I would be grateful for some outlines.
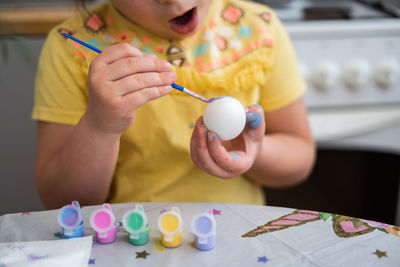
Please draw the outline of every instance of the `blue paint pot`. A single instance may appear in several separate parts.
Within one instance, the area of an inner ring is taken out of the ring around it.
[[[64,237],[68,239],[69,238],[82,237],[84,234],[84,228],[82,216],[79,204],[77,201],[73,201],[70,205],[67,205],[62,208],[61,209],[58,215],[58,222],[59,224],[62,228]]]
[[[205,251],[213,249],[215,245],[216,235],[216,222],[214,216],[208,213],[200,213],[193,218],[192,223],[192,230],[195,236],[195,247],[200,250]]]
[[[63,233],[64,238],[68,239],[70,238],[83,237],[84,235],[84,226],[83,221],[82,221],[79,226],[73,229],[63,228],[62,227]]]

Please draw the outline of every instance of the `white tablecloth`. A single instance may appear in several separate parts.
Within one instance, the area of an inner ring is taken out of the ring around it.
[[[88,262],[89,266],[240,266],[400,266],[400,228],[385,224],[320,212],[273,207],[214,203],[142,203],[148,216],[150,232],[149,242],[141,246],[135,246],[129,243],[127,233],[122,226],[122,217],[125,212],[134,208],[137,203],[113,204],[112,209],[117,221],[117,239],[114,243],[104,245],[93,241]],[[58,209],[49,211],[29,212],[0,216],[0,248],[9,249],[20,242],[53,240],[64,241],[61,228],[57,222]],[[160,242],[160,233],[157,227],[157,219],[163,211],[169,210],[174,206],[180,208],[183,221],[183,242],[178,248],[164,248]],[[194,237],[190,226],[192,218],[207,209],[213,210],[217,225],[216,247],[209,251],[200,251],[193,246]],[[90,228],[89,219],[92,211],[101,206],[82,207],[86,236],[94,236],[94,231]],[[33,263],[42,260],[42,256],[51,257],[52,250],[38,256],[29,260]],[[0,267],[7,266],[4,259],[0,254]]]

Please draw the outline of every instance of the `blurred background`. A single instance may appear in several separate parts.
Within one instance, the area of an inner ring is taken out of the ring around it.
[[[400,167],[400,0],[253,0],[273,7],[283,22],[291,38],[298,57],[299,68],[307,82],[308,88],[305,98],[313,134],[318,144],[317,161],[309,180],[296,187],[284,189],[266,189],[268,205],[316,210],[346,215],[400,225],[400,199],[399,195]],[[39,210],[43,209],[34,186],[34,168],[36,148],[36,125],[30,118],[33,101],[34,79],[38,57],[47,33],[53,26],[72,15],[76,10],[76,2],[71,0],[0,0],[0,112],[2,127],[0,133],[0,214]],[[87,0],[88,7],[102,0]]]

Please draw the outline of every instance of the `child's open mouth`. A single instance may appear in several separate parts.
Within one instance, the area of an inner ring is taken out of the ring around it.
[[[180,34],[184,35],[189,33],[193,31],[196,27],[198,23],[198,19],[197,10],[196,8],[193,8],[188,11],[182,15],[174,18],[168,21],[168,23],[171,29]]]

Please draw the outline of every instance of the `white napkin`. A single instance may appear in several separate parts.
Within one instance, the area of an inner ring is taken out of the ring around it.
[[[48,241],[11,242],[9,243],[0,243],[0,267],[5,266],[64,266],[68,267],[75,266],[88,266],[88,263],[91,251],[92,243],[92,236],[86,236],[86,237],[67,239]]]

